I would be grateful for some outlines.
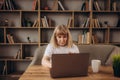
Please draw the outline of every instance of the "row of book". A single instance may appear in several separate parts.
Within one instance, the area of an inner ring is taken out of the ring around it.
[[[85,31],[81,34],[79,34],[78,39],[78,44],[89,44],[90,42],[90,32],[88,32]]]
[[[15,56],[14,55],[14,59],[22,59],[22,50],[23,49],[19,48]],[[32,60],[33,58],[33,56],[29,56],[31,57],[25,57],[25,59],[29,59]]]
[[[52,22],[52,19],[51,19],[46,16],[45,15],[42,19],[41,17],[41,26],[45,28],[53,27],[54,25],[52,24],[56,22]],[[98,18],[94,18],[96,19],[91,19],[92,21],[92,27],[94,28],[98,28],[102,27],[102,25],[99,21]],[[85,18],[82,24],[80,24],[81,29],[82,28],[85,28],[90,27],[90,18],[86,18],[86,20]],[[72,20],[73,20],[71,16],[70,19],[69,17],[66,25],[69,27],[72,27]],[[39,27],[39,19],[36,19],[33,24],[32,27]]]
[[[89,44],[90,42],[90,41],[94,44],[100,43],[101,41],[100,40],[100,36],[99,38],[96,34],[92,34],[90,37],[90,32],[89,31],[87,32],[88,31],[83,31],[83,33],[79,34],[78,37],[78,44]],[[108,35],[109,34],[105,33],[105,40],[104,38],[105,41],[103,42],[107,43],[108,41]]]
[[[53,4],[52,10],[56,10],[59,5],[60,7],[64,12],[65,8],[60,0],[56,1],[58,0],[55,0]],[[89,1],[86,0],[82,5],[81,10],[90,10],[89,7],[89,6],[91,2],[91,0]]]
[[[91,37],[92,42],[93,44],[102,43],[108,43],[109,41],[109,35],[106,31],[104,35],[103,37],[104,37],[102,41],[102,38],[97,35],[95,34],[97,33],[93,33]]]
[[[55,22],[51,21],[53,20],[45,16],[42,18],[41,19],[41,26],[45,28],[51,27],[55,27]],[[66,25],[68,27],[72,27],[72,20],[73,20],[71,16],[70,19],[69,17]]]
[[[13,0],[1,0],[0,3],[0,9],[3,10],[14,10],[16,8],[15,4]]]
[[[39,27],[39,19],[35,19],[34,22],[27,17],[25,18],[23,18],[22,21],[22,26],[25,27]]]
[[[90,26],[90,18],[86,18],[88,19],[84,19],[84,20],[80,27],[82,28],[86,28]]]
[[[100,11],[103,10],[98,2],[99,1],[95,1],[94,0],[93,5],[94,10]],[[112,2],[111,3],[111,10],[116,11],[117,11],[117,3],[118,2],[114,1]],[[106,5],[107,5],[107,4],[106,3]]]
[[[0,10],[13,10],[17,9],[17,5],[15,4],[14,0],[0,0]],[[92,4],[91,6],[92,0],[87,1],[87,0],[84,2],[83,3],[81,7],[81,10],[84,10],[82,11],[87,10],[92,10]],[[65,10],[65,8],[61,1],[59,0],[54,0],[52,8],[52,10],[57,10],[58,5],[62,10]],[[94,0],[93,5],[94,10],[98,10],[98,11],[102,10],[102,9],[99,4],[98,1],[95,1]],[[33,0],[32,6],[32,10],[37,10],[38,8],[38,0]],[[111,7],[112,10],[115,11],[117,10],[117,2],[115,1],[113,1]]]
[[[22,59],[21,52],[21,47],[17,52],[15,56],[13,57],[12,58],[15,59]],[[7,66],[8,65],[4,65],[3,68],[2,75],[5,75],[6,74]],[[8,58],[10,57],[6,57]],[[10,58],[11,60],[11,56]]]
[[[92,6],[91,3],[92,5],[92,0],[87,1],[87,0],[82,4],[81,9],[83,11],[88,10],[92,10]],[[99,4],[98,1],[94,1],[93,4],[93,9],[99,11],[103,10]],[[117,10],[117,7],[116,2],[115,0],[112,4],[112,10],[115,11]],[[62,1],[58,1],[58,4],[62,10],[65,10],[65,8],[61,2]],[[57,0],[55,0],[53,4],[53,8],[51,9],[56,10],[57,8],[56,9],[57,5]]]
[[[12,34],[7,34],[7,39],[8,43],[13,44],[15,43],[14,39]],[[30,38],[31,37],[27,37],[28,44],[29,43],[31,43],[32,42]],[[33,27],[37,27],[36,26],[38,27],[38,25],[36,21]]]
[[[22,59],[22,50],[23,49],[19,48],[15,56],[14,55],[14,59]],[[33,56],[29,56],[31,57],[25,57],[25,59],[29,59],[32,60],[33,58]]]
[[[92,19],[92,27],[94,28],[98,28],[102,27],[102,26],[97,18],[96,19]]]
[[[17,9],[17,7],[14,1],[15,0],[0,0],[0,10],[13,10]],[[32,10],[36,10],[38,8],[37,5],[38,7],[37,3],[38,5],[38,0],[33,0],[32,9]]]
[[[42,19],[41,17],[42,27],[46,28],[44,27],[49,27],[50,25],[50,23],[48,23],[48,20],[46,16],[45,15]],[[49,20],[50,20],[50,19],[49,18]]]

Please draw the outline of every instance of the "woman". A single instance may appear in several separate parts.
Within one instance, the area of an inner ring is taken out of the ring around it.
[[[51,62],[52,53],[53,54],[61,54],[65,53],[63,54],[75,53],[79,53],[79,50],[75,44],[74,45],[72,39],[69,29],[68,30],[67,26],[63,25],[60,25],[56,26],[56,27],[51,38],[51,40],[46,49],[43,57],[42,60],[41,64],[46,67],[52,68],[50,67],[52,67]]]

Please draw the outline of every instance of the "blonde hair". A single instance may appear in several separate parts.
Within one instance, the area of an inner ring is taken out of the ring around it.
[[[66,27],[68,26],[63,25],[59,25],[57,26],[56,26],[52,36],[50,42],[53,46],[54,47],[58,47],[56,36],[61,35],[67,35],[67,45],[66,43],[67,47],[72,47],[73,44],[72,37],[68,28]]]

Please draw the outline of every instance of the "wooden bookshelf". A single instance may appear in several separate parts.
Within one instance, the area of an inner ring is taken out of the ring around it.
[[[25,71],[32,59],[33,58],[35,49],[41,45],[45,45],[49,43],[51,37],[54,29],[56,25],[63,24],[68,26],[69,24],[69,28],[72,34],[73,40],[77,45],[81,45],[88,44],[86,45],[93,44],[108,44],[116,45],[120,46],[120,37],[116,34],[120,34],[120,5],[120,1],[118,0],[5,0],[5,2],[0,2],[0,54],[0,68],[1,66],[0,72],[0,76],[10,76],[15,75],[13,74],[17,72],[19,76],[20,75]],[[9,42],[8,37],[7,39],[7,34],[8,34],[12,35],[13,41],[14,43]],[[4,73],[4,75],[3,75],[2,71],[4,67],[5,64],[7,68]],[[19,56],[21,58],[16,58],[17,53],[21,48]],[[60,6],[59,1],[60,1],[64,9]],[[25,66],[22,69],[18,66],[21,66],[21,65]],[[81,41],[86,40],[86,43]],[[12,64],[14,68],[11,69]]]

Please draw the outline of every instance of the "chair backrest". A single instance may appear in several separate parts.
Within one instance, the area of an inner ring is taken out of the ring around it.
[[[41,65],[41,60],[42,58],[47,45],[43,45],[45,46],[41,46],[35,50],[34,55],[34,57],[32,61],[29,66],[34,65]]]

